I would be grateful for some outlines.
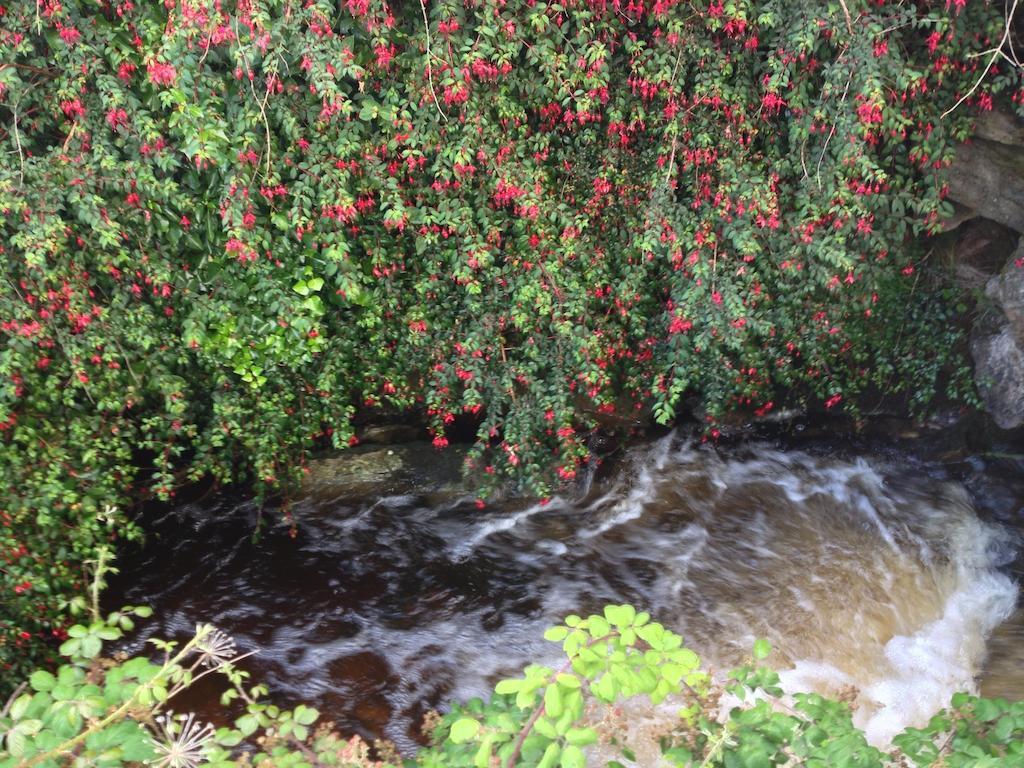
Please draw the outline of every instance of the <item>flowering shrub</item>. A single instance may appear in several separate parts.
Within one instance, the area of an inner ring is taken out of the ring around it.
[[[908,390],[926,400],[958,337],[907,236],[934,226],[945,209],[940,171],[969,127],[969,109],[990,109],[994,93],[1024,103],[1018,74],[997,51],[1007,41],[1001,1],[719,0],[695,4],[664,0],[444,0],[388,4],[382,0],[164,0],[0,0],[0,246],[6,267],[0,299],[0,481],[7,490],[0,514],[0,664],[10,667],[38,658],[40,640],[62,634],[61,604],[77,591],[78,565],[113,537],[132,534],[122,515],[103,516],[101,500],[172,495],[179,484],[201,477],[248,480],[262,490],[295,480],[311,447],[349,444],[355,409],[421,410],[442,448],[448,424],[463,415],[478,426],[471,462],[492,487],[510,478],[539,495],[575,475],[587,452],[579,437],[607,413],[673,420],[684,396],[700,396],[709,420],[738,407],[765,414],[783,397],[851,408],[865,389]]]
[[[558,670],[531,664],[522,677],[500,681],[489,703],[475,700],[433,720],[433,744],[403,764],[423,768],[526,768],[584,768],[589,746],[601,741],[632,766],[638,764],[624,733],[609,731],[603,711],[633,697],[646,696],[655,704],[675,695],[681,705],[677,726],[667,725],[661,744],[665,764],[676,766],[764,766],[792,764],[860,767],[1017,765],[1024,756],[1024,705],[957,694],[950,710],[939,712],[924,729],[908,729],[897,737],[889,755],[868,745],[863,733],[854,727],[848,704],[812,694],[797,694],[791,706],[782,701],[776,673],[765,667],[746,666],[732,672],[727,688],[741,701],[722,723],[715,712],[722,692],[701,669],[696,653],[682,645],[682,638],[629,606],[606,606],[602,615],[571,616],[545,636],[563,646],[567,659]],[[192,639],[182,645],[154,640],[164,658],[100,659],[103,642],[117,639],[149,611],[133,607],[72,627],[61,651],[70,660],[55,673],[38,669],[0,711],[0,768],[56,768],[74,765],[152,765],[162,768],[209,766],[392,768],[374,760],[360,739],[345,740],[327,723],[314,728],[320,713],[304,705],[286,711],[264,700],[266,688],[250,682],[229,639],[208,625],[201,625]],[[170,711],[174,696],[209,674],[223,675],[227,685],[221,704],[241,701],[245,712],[219,728]],[[763,660],[771,649],[763,639],[754,646],[754,660]]]

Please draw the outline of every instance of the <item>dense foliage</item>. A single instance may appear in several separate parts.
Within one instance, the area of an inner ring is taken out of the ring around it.
[[[907,237],[935,224],[943,209],[940,170],[969,124],[968,109],[989,108],[996,90],[1021,103],[1019,83],[999,56],[974,56],[1004,39],[1003,3],[985,1],[655,0],[438,0],[432,3],[310,0],[5,0],[0,3],[0,245],[6,265],[0,303],[0,482],[6,490],[0,516],[0,664],[31,662],[41,640],[62,633],[61,603],[77,592],[79,565],[127,526],[103,504],[150,493],[165,498],[187,480],[244,478],[265,489],[296,479],[311,447],[348,444],[356,408],[421,409],[442,449],[447,425],[463,414],[478,424],[473,466],[495,486],[509,477],[542,496],[556,479],[571,480],[587,453],[580,437],[604,413],[672,420],[686,397],[698,396],[709,419],[740,406],[764,414],[781,396],[847,405],[867,388],[906,389],[926,399],[958,338],[946,304],[933,295]]]
[[[526,768],[579,768],[597,762],[591,745],[602,743],[602,764],[615,768],[638,764],[626,732],[616,730],[610,710],[632,698],[645,695],[653,704],[669,701],[680,704],[677,726],[668,717],[659,743],[665,765],[713,767],[792,765],[873,768],[904,766],[1016,766],[1024,764],[1024,705],[957,694],[950,710],[937,713],[924,729],[908,729],[897,737],[889,755],[871,746],[853,723],[848,704],[813,694],[797,694],[786,704],[773,670],[749,666],[733,671],[727,686],[740,703],[722,720],[716,711],[722,691],[701,668],[697,655],[683,645],[682,638],[628,605],[606,607],[602,615],[572,616],[546,635],[563,646],[567,660],[557,669],[531,664],[520,678],[501,681],[488,703],[476,700],[432,720],[433,745],[402,763],[409,768]],[[74,627],[60,651],[70,660],[54,674],[39,669],[0,712],[0,767],[5,768],[152,765],[162,768],[221,766],[385,768],[358,739],[345,740],[328,725],[314,726],[320,713],[304,704],[287,711],[265,701],[266,688],[250,683],[230,638],[208,625],[199,626],[194,637],[182,645],[152,640],[164,657],[156,661],[143,657],[113,661],[101,658],[104,641],[116,640],[148,611],[131,607]],[[214,672],[225,677],[224,707],[239,701],[245,708],[231,726],[214,727],[188,715],[173,715],[174,696]],[[764,640],[753,648],[756,661],[766,657],[770,649]]]

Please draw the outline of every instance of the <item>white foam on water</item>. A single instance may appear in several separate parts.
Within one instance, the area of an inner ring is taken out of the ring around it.
[[[673,456],[672,447],[675,439],[670,435],[658,441],[652,449],[643,455],[643,461],[633,461],[641,467],[625,497],[614,503],[611,509],[597,525],[579,530],[577,534],[582,540],[597,537],[614,528],[637,519],[643,515],[647,502],[652,498],[665,466]],[[611,497],[610,493],[591,506],[593,510],[600,502]]]
[[[860,692],[855,702],[854,723],[864,730],[870,743],[883,748],[906,727],[923,727],[932,715],[948,705],[952,694],[958,691],[977,692],[976,678],[984,660],[986,639],[998,624],[1008,618],[1016,603],[1018,588],[1008,576],[995,570],[990,546],[1000,531],[971,515],[956,521],[952,535],[951,561],[944,566],[953,570],[952,589],[945,602],[942,616],[910,634],[893,636],[885,645],[875,674],[850,675],[842,671],[842,649],[836,649],[840,657],[835,663],[806,659],[797,661],[792,669],[779,673],[786,692],[814,690],[827,694],[835,693],[844,686],[855,686]]]
[[[454,543],[450,550],[450,554],[453,562],[459,562],[465,560],[482,543],[491,536],[497,533],[511,530],[521,522],[540,512],[545,511],[549,512],[564,508],[566,504],[562,498],[556,497],[548,501],[541,503],[536,503],[520,511],[509,514],[502,514],[487,520],[479,525],[471,535]]]

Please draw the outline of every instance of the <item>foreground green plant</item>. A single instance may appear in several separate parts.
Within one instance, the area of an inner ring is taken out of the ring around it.
[[[871,746],[853,723],[848,704],[810,693],[784,699],[775,671],[752,664],[733,671],[724,686],[741,701],[723,721],[718,710],[722,687],[701,670],[697,655],[683,645],[682,638],[628,605],[606,607],[602,615],[572,616],[546,633],[547,639],[561,644],[567,660],[558,668],[530,664],[522,676],[499,682],[491,699],[458,705],[432,726],[433,745],[402,763],[407,768],[576,768],[592,764],[587,750],[600,741],[609,768],[638,765],[625,734],[610,731],[603,717],[607,709],[640,695],[657,705],[670,700],[678,709],[677,726],[667,724],[659,744],[665,764],[680,767],[760,768],[775,765],[851,768],[896,768],[900,766],[1024,766],[1024,704],[956,694],[950,709],[938,713],[923,729],[910,728],[896,738],[888,754]],[[0,712],[0,768],[157,765],[166,768],[218,766],[385,768],[359,739],[345,739],[329,726],[314,728],[319,712],[303,705],[285,711],[265,701],[266,688],[250,683],[230,638],[205,624],[185,644],[151,641],[162,658],[103,659],[102,645],[117,640],[150,612],[135,606],[72,628],[61,651],[69,661],[55,673],[35,671]],[[221,704],[243,703],[244,713],[233,718],[233,726],[215,727],[169,710],[176,695],[211,673],[222,676],[227,686]],[[769,646],[761,640],[754,647],[755,662],[768,656]]]

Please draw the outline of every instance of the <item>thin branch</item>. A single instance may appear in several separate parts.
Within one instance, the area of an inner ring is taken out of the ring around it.
[[[670,157],[668,163],[668,168],[666,176],[666,185],[671,179],[672,171],[674,166],[678,135],[673,135]],[[683,50],[680,46],[669,83],[674,86],[676,77],[681,61]]]
[[[523,746],[538,719],[544,714],[546,707],[545,703],[542,702],[534,711],[521,730],[513,751],[509,757],[505,764],[505,768],[514,768],[521,752]]]
[[[666,184],[670,182],[675,161],[675,157],[677,146],[677,137],[673,135],[673,138],[670,155],[667,166],[666,180]]]
[[[6,717],[10,709],[14,702],[28,685],[27,681],[24,681],[18,685],[10,696],[2,709],[0,709],[0,718]]]
[[[847,27],[849,33],[853,36],[853,27],[852,18],[850,12],[848,8],[845,0],[839,0],[840,5],[844,13]]]
[[[1017,56],[1014,46],[1012,28],[1014,11],[1011,9],[1006,12],[1005,24],[1006,23],[1004,35],[1007,41],[1011,56],[1004,56],[1018,67],[1023,65]],[[1004,9],[1006,4],[1004,1]]]
[[[820,169],[828,147],[830,142],[836,131],[836,124],[834,121],[829,134],[827,137],[817,162],[815,174],[819,190],[821,186]],[[844,103],[847,97],[850,85],[852,81],[853,74],[851,72],[839,101],[840,104]]]
[[[266,105],[269,99],[272,84],[270,78],[266,78],[266,89],[262,103],[254,87],[255,72],[250,68],[247,56],[241,48],[241,39],[238,33],[237,19],[234,23],[235,38],[240,42],[240,51],[249,84],[250,90],[258,106],[265,131],[265,138],[266,178],[271,175],[271,133],[266,111]]]
[[[438,99],[434,85],[432,75],[432,63],[431,42],[429,26],[429,22],[426,9],[425,0],[419,0],[424,24],[426,44],[427,73],[430,90],[436,107],[438,112],[443,119],[447,121],[448,117],[443,110]]]
[[[24,187],[24,173],[25,161],[24,154],[20,139],[18,108],[20,100],[13,105],[13,125],[15,142],[19,158],[19,187]]]
[[[993,65],[1002,53],[1004,47],[1011,36],[1012,20],[1016,12],[1019,0],[1015,0],[1007,15],[1003,36],[998,45],[994,48],[981,54],[992,53],[988,63],[975,83],[956,103],[941,115],[940,119],[944,119],[962,104],[971,97],[984,80]]]

